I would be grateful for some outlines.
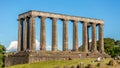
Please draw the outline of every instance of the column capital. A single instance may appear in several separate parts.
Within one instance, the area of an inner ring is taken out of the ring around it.
[[[18,21],[24,21],[24,18],[20,18],[18,19],[16,20]]]
[[[86,23],[88,28],[92,25],[87,21],[82,21],[82,24]]]
[[[73,23],[78,23],[80,21],[76,20],[72,20]]]
[[[60,19],[63,21],[70,21],[67,19]]]
[[[97,25],[97,23],[90,23],[93,25]]]
[[[37,16],[40,18],[48,18],[45,16]]]
[[[31,18],[27,16],[27,17],[24,18],[24,20],[27,19],[27,20]]]
[[[99,24],[99,26],[104,26],[104,24]]]
[[[82,21],[82,23],[89,23],[89,21]]]
[[[29,18],[36,18],[36,16],[32,15],[30,15]]]
[[[56,20],[59,18],[52,18],[54,17],[51,18],[49,19]]]
[[[45,22],[46,17],[44,16],[40,16],[42,17],[38,17],[41,19],[41,23],[44,22]]]

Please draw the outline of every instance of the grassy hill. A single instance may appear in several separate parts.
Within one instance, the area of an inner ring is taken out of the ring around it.
[[[7,68],[53,68],[57,66],[60,66],[62,68],[65,66],[69,66],[69,67],[73,65],[75,65],[75,66],[81,62],[82,62],[86,65],[92,63],[90,62],[97,59],[93,58],[86,58],[84,59],[82,58],[80,59],[66,60],[55,60],[47,61],[43,61],[35,63],[27,64],[22,64],[9,67]],[[111,58],[107,59],[105,59],[101,62],[105,63],[108,63]],[[97,65],[98,62],[95,62],[91,64]]]

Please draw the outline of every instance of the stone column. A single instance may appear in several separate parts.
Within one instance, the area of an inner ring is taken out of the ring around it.
[[[45,25],[46,27],[46,23],[45,20],[46,22],[46,17],[41,17],[41,24],[40,37],[40,50],[42,51],[46,51],[46,28]]]
[[[88,40],[88,51],[91,51],[91,47],[89,39],[89,31],[90,25],[88,25],[87,28]]]
[[[57,41],[57,23],[56,25],[57,19],[56,18],[52,18],[52,51],[57,51],[57,44],[58,46]]]
[[[78,21],[73,21],[73,51],[78,51]]]
[[[97,52],[97,48],[96,41],[96,24],[94,22],[92,25],[92,48],[93,52]]]
[[[27,24],[27,18],[25,18],[24,25],[24,52],[27,48],[27,27],[28,29]]]
[[[36,48],[36,36],[35,23],[35,16],[31,16],[30,19],[30,51],[33,51],[34,52]]]
[[[25,49],[30,49],[30,18],[27,18],[27,48]]]
[[[99,51],[102,53],[104,53],[104,42],[103,29],[103,24],[100,24],[99,27],[99,43],[100,47]]]
[[[17,48],[18,52],[21,51],[22,41],[23,41],[22,38],[22,34],[23,30],[22,32],[23,24],[23,23],[21,19],[19,19],[18,22],[18,50]]]
[[[67,25],[68,20],[64,19],[63,22],[63,51],[68,51],[68,23]]]
[[[88,29],[87,26],[88,28],[87,22],[83,22],[83,52],[88,52]]]

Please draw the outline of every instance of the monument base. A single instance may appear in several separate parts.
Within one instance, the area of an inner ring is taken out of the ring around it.
[[[9,54],[5,57],[5,67],[6,67],[18,64],[32,63],[37,62],[43,61],[54,60],[64,60],[77,59],[81,57],[82,58],[96,58],[100,56],[102,57],[109,58],[110,56],[106,54],[96,53],[90,53],[78,52],[74,52],[68,51],[70,52],[21,52]]]

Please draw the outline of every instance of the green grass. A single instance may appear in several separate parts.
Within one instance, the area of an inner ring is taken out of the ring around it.
[[[63,68],[63,66],[70,66],[75,65],[75,66],[81,62],[83,62],[85,65],[90,64],[92,60],[95,60],[95,58],[84,58],[86,59],[81,58],[83,59],[79,59],[67,60],[55,60],[47,61],[43,61],[35,63],[27,64],[22,64],[9,67],[7,68],[53,68],[57,66],[61,66],[59,67]],[[105,63],[108,63],[110,59],[111,58],[107,59],[106,59],[101,62]],[[95,62],[91,64],[97,65],[98,62]]]

